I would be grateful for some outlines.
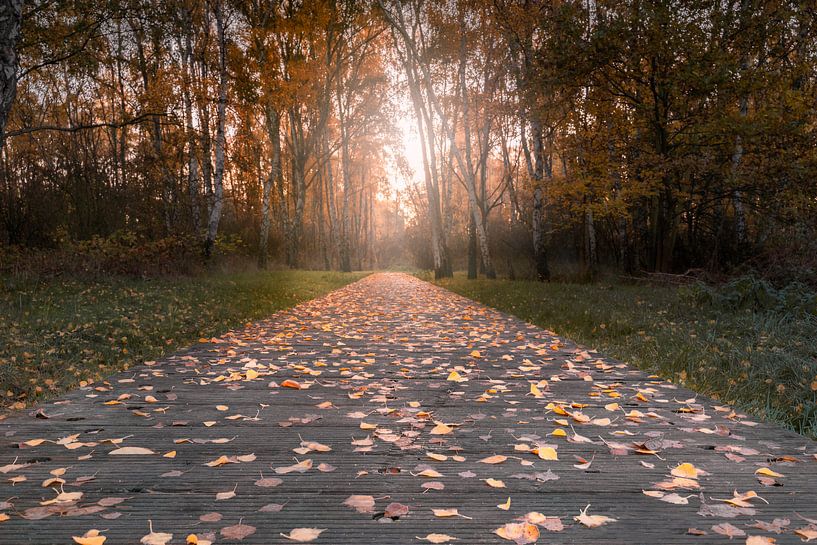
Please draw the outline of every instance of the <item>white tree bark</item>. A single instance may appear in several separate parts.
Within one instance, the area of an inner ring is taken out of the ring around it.
[[[213,204],[210,211],[205,244],[205,254],[208,258],[212,253],[223,208],[223,181],[225,166],[225,159],[226,137],[225,130],[228,84],[228,78],[226,60],[226,37],[223,7],[221,0],[217,0],[214,7],[219,50],[219,76],[216,135],[215,144],[215,165],[213,181]]]
[[[23,0],[1,0],[0,5],[0,147],[5,141],[5,129],[9,113],[16,96],[18,69],[18,57],[16,48],[19,35],[23,4]]]

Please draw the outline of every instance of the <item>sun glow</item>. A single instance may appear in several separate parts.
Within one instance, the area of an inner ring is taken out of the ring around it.
[[[399,135],[399,141],[394,143],[394,152],[390,171],[389,182],[393,190],[397,192],[403,192],[413,185],[422,181],[423,173],[422,143],[417,130],[416,120],[410,105],[402,105],[399,116],[395,121],[395,126]]]

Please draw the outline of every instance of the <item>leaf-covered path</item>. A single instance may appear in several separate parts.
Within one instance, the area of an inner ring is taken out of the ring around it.
[[[0,544],[68,544],[72,542],[106,544],[256,543],[266,545],[299,541],[331,544],[484,543],[730,543],[798,543],[817,534],[817,478],[817,444],[796,434],[763,424],[729,408],[574,345],[547,332],[404,274],[377,274],[231,334],[72,393],[29,414],[13,415],[0,423]]]

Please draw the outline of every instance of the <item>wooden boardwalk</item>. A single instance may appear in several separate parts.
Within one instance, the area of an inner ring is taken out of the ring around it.
[[[494,532],[498,530],[518,543],[654,544],[699,543],[730,543],[796,543],[817,533],[817,487],[817,443],[777,427],[763,424],[718,403],[577,346],[550,333],[405,275],[378,273],[331,294],[167,358],[73,392],[30,413],[12,415],[0,423],[0,520],[0,544],[65,544],[95,528],[108,544],[137,544],[153,529],[146,543],[183,544],[191,533],[199,542],[277,544],[311,534],[298,528],[322,529],[313,543],[382,545],[437,542],[466,543],[514,543]]]

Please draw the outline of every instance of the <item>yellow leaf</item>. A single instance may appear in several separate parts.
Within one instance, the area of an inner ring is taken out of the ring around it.
[[[537,398],[541,398],[545,396],[544,395],[539,388],[538,388],[536,384],[531,384],[530,387],[530,394]]]
[[[488,457],[479,460],[480,463],[491,464],[498,464],[503,462],[507,460],[507,457],[503,455],[496,455]]]
[[[764,467],[759,469],[755,471],[755,475],[761,475],[774,478],[780,478],[785,476],[772,470]]]
[[[551,447],[543,447],[541,446],[534,449],[536,452],[540,459],[553,461],[558,460],[558,456],[556,450]]]
[[[163,457],[168,458],[175,458],[177,453],[175,450],[173,450],[164,454]]]
[[[101,545],[105,542],[107,538],[99,534],[99,531],[95,529],[92,529],[87,531],[82,537],[72,536],[74,542],[80,545]]]
[[[504,510],[509,510],[511,505],[511,499],[509,496],[507,500],[505,503],[499,504],[497,506],[499,509]]]
[[[518,544],[527,544],[535,542],[539,538],[540,534],[538,527],[526,522],[521,523],[509,523],[495,530],[494,533],[506,540],[513,541]]]
[[[212,461],[205,464],[206,466],[211,467],[217,467],[231,463],[228,457],[227,457],[223,455],[218,458]]]
[[[495,488],[505,488],[505,485],[503,481],[491,478],[487,478],[489,479],[484,479],[484,480],[488,486]]]
[[[567,436],[567,434],[565,430],[560,428],[556,428],[550,435],[558,437],[563,437]]]
[[[447,378],[448,381],[461,382],[465,380],[457,371],[451,371]]]
[[[682,463],[676,467],[671,470],[671,475],[678,477],[685,478],[698,479],[698,475],[703,474],[703,472],[690,463]]]
[[[453,432],[453,428],[443,423],[438,423],[430,432],[431,435],[440,435],[449,434]]]
[[[769,503],[763,497],[758,496],[756,492],[750,490],[742,494],[735,491],[733,493],[733,497],[728,499],[716,498],[711,498],[717,501],[721,501],[739,507],[753,507],[749,500],[754,499],[758,499],[766,503]]]

